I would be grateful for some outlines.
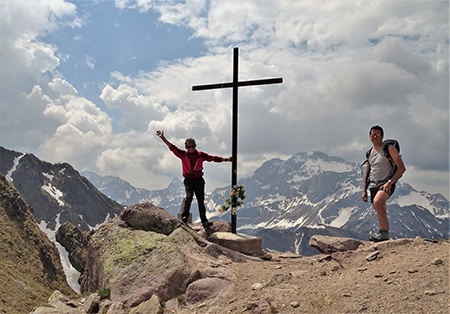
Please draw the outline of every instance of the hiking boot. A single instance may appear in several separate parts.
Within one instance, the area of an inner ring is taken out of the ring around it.
[[[389,240],[389,232],[385,230],[382,230],[380,229],[378,234],[373,237],[372,236],[368,239],[373,242],[380,242]]]
[[[211,226],[212,226],[213,223],[209,221],[202,223],[203,228],[207,228]]]

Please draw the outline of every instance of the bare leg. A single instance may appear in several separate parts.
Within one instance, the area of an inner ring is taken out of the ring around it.
[[[373,203],[373,207],[375,208],[377,215],[377,217],[379,224],[381,230],[389,231],[389,224],[387,214],[386,203],[389,198],[389,194],[388,194],[383,191],[379,191],[375,196]]]

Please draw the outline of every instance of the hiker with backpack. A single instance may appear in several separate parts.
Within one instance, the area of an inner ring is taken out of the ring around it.
[[[395,189],[395,184],[402,176],[406,169],[399,153],[400,149],[398,142],[394,140],[389,140],[383,141],[384,131],[380,126],[376,125],[370,129],[369,136],[373,146],[366,154],[366,161],[363,163],[367,163],[362,198],[364,202],[368,201],[367,189],[369,189],[371,202],[376,212],[380,229],[378,234],[368,239],[374,242],[379,242],[389,240],[389,224],[387,215],[386,202],[393,193]]]

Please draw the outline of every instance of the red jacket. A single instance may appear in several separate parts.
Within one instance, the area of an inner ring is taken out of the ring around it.
[[[197,178],[203,176],[203,162],[205,161],[209,162],[213,161],[219,163],[223,161],[223,158],[218,156],[213,156],[206,153],[195,150],[192,154],[187,151],[179,149],[175,145],[171,145],[170,149],[177,157],[181,159],[182,165],[183,177],[190,178]]]

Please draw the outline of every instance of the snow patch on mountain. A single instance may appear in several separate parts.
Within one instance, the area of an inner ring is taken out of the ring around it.
[[[304,167],[306,167],[310,169],[315,170],[317,169],[316,173],[325,172],[332,172],[341,173],[350,172],[353,170],[351,165],[340,162],[331,161],[326,161],[322,159],[318,159],[320,160],[308,160],[304,163]]]
[[[288,184],[290,184],[304,181],[305,180],[310,178],[312,176],[307,176],[296,174],[294,174],[292,178],[287,181]],[[294,188],[298,188],[298,186],[293,186]]]
[[[332,221],[329,225],[332,227],[340,228],[348,222],[351,216],[351,215],[356,208],[354,207],[346,207],[348,208],[343,208],[339,210],[338,217]]]
[[[66,276],[67,281],[69,285],[76,293],[80,293],[80,286],[78,280],[81,274],[71,265],[69,258],[69,254],[65,248],[58,242],[56,240],[56,235],[55,237],[56,230],[61,226],[60,219],[60,213],[56,217],[56,229],[54,230],[47,227],[47,223],[42,220],[38,225],[41,231],[43,231],[47,236],[55,245],[59,252],[60,257],[64,272]]]
[[[392,200],[401,206],[406,206],[416,204],[425,208],[427,208],[431,207],[431,205],[430,200],[424,197],[423,193],[415,191],[411,191],[408,195],[404,195],[400,196],[394,200]]]
[[[63,206],[66,204],[60,199],[63,197],[63,193],[55,187],[48,182],[44,182],[46,183],[40,188],[46,192],[54,199],[58,202],[59,206]]]
[[[449,218],[450,214],[448,210],[442,214],[439,213],[443,211],[440,210],[434,205],[431,197],[429,193],[424,192],[414,191],[410,191],[409,194],[400,196],[391,201],[390,203],[396,203],[402,207],[406,206],[415,205],[420,206],[430,211],[434,215],[439,218]]]
[[[16,170],[21,158],[24,156],[25,156],[25,154],[21,154],[23,155],[17,157],[14,159],[12,168],[8,171],[5,177],[9,182],[13,182],[12,174],[16,171],[14,170]]]
[[[43,171],[42,175],[50,180],[51,183],[52,179],[53,181],[54,175],[49,173],[44,173]]]
[[[265,195],[258,197],[255,198],[255,201],[263,205],[269,204],[278,201],[282,201],[286,200],[286,197],[278,193],[274,195]]]
[[[362,193],[362,188],[353,184],[350,182],[344,182],[340,184],[342,192],[340,196],[341,199],[343,199],[353,194],[360,192]]]
[[[267,228],[273,228],[286,229],[294,227],[297,225],[297,220],[281,219],[283,220],[277,221],[270,221],[265,223],[261,223],[257,225],[258,227]]]

